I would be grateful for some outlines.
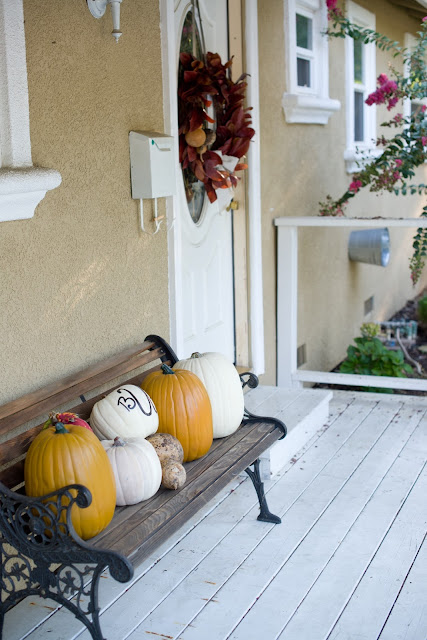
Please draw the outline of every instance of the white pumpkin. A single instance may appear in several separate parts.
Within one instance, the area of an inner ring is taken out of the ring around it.
[[[236,431],[240,425],[243,417],[244,407],[243,391],[239,375],[234,365],[223,354],[214,352],[201,353],[193,353],[190,358],[178,361],[173,368],[178,369],[185,369],[195,373],[204,384],[206,388],[211,402],[213,418],[213,438],[220,438],[225,437]]]
[[[136,385],[127,384],[119,387],[97,402],[93,407],[89,420],[91,427],[100,440],[110,440],[118,436],[126,439],[132,437],[140,437],[144,438],[156,432],[159,424],[158,414],[153,402],[146,392]]]
[[[162,470],[160,462],[154,447],[142,437],[128,438],[127,440],[117,437],[113,440],[101,440],[102,444],[112,465],[116,483],[116,502],[117,506],[131,505],[149,499],[158,491],[162,480]]]

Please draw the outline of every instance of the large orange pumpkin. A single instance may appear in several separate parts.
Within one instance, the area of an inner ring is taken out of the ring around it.
[[[141,386],[152,399],[157,409],[159,417],[159,424],[158,431],[162,433],[168,433],[176,437],[180,442],[184,451],[184,463],[201,457],[206,454],[212,445],[213,437],[213,428],[211,404],[205,387],[198,377],[190,371],[180,370],[173,370],[163,363],[161,370],[153,372],[146,377]]]
[[[72,523],[78,535],[86,540],[100,533],[109,523],[113,517],[116,503],[116,489],[113,471],[107,455],[99,440],[92,431],[79,425],[72,424],[64,425],[58,422],[55,426],[51,426],[42,430],[32,441],[26,457],[24,471],[26,495],[34,497],[40,497],[48,493],[53,492],[70,484],[81,484],[88,488],[92,495],[92,501],[89,507],[82,509],[74,504],[72,508]]]

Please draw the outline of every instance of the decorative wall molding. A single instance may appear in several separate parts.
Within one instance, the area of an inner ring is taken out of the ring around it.
[[[54,189],[60,185],[61,181],[61,176],[59,172],[54,170],[32,167],[18,169],[4,168],[0,168],[0,222],[6,221],[28,219],[34,216],[35,209],[39,203],[45,196],[48,190]]]
[[[49,190],[57,187],[62,180],[58,171],[33,167],[31,153],[26,53],[23,7],[23,0],[0,0],[0,210],[0,221],[24,219],[33,217],[35,208]]]
[[[326,98],[315,96],[284,93],[282,99],[282,104],[285,114],[287,123],[317,124],[326,125],[330,117],[334,112],[339,110],[341,106],[340,101],[326,97]]]

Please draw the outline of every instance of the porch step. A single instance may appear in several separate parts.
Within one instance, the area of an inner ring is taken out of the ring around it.
[[[286,437],[275,444],[261,456],[261,472],[264,479],[278,473],[293,456],[296,452],[300,450],[325,423],[329,414],[329,403],[333,396],[333,392],[329,390],[317,389],[291,389],[279,387],[262,385],[257,388],[249,390],[245,395],[245,407],[251,412],[257,415],[274,417],[283,421],[287,425],[288,433]]]

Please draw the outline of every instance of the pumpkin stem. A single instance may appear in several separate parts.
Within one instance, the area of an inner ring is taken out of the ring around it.
[[[191,354],[191,358],[201,358],[202,356],[202,354],[198,352],[195,352]]]
[[[162,363],[161,368],[164,374],[175,374],[175,370],[174,372],[168,365]]]
[[[60,434],[69,433],[69,430],[66,429],[64,424],[61,422],[56,422],[54,426],[55,426],[55,434],[62,433]]]
[[[124,440],[118,436],[114,438],[113,446],[125,446],[126,444]]]

